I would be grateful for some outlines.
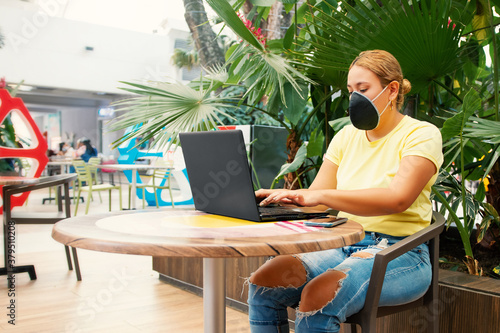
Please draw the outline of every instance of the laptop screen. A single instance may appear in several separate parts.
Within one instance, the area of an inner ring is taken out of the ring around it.
[[[189,180],[196,209],[204,212],[255,221],[260,221],[248,160],[246,148],[241,130],[225,130],[221,131],[215,131],[184,133],[179,134]]]

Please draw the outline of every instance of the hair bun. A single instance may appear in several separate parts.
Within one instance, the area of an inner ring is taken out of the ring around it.
[[[402,90],[401,90],[403,95],[404,95],[410,92],[412,87],[410,81],[406,79],[403,79],[402,84]]]

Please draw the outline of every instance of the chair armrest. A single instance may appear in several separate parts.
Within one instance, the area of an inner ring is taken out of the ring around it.
[[[445,221],[442,215],[434,212],[433,217],[434,222],[429,226],[414,234],[407,237],[400,241],[377,253],[375,257],[364,307],[361,311],[368,311],[376,316],[380,296],[388,263],[392,260],[413,249],[419,245],[424,243],[439,236],[444,228]]]
[[[442,231],[444,227],[444,219],[441,223],[437,221],[433,223],[427,227],[416,233],[405,238],[404,239],[377,253],[375,256],[384,257],[384,261],[389,262],[399,256],[411,250],[421,244],[428,241],[433,238],[439,235]]]

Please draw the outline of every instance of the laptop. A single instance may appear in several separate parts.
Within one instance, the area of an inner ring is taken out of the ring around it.
[[[306,219],[316,218],[326,216],[328,212],[299,208],[278,206],[274,207],[260,207],[255,196],[250,167],[248,161],[247,152],[241,130],[220,130],[214,131],[180,133],[179,136],[193,198],[196,209],[209,213],[258,222]]]

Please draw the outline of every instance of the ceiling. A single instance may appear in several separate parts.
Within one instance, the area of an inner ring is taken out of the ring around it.
[[[112,102],[126,97],[127,95],[76,90],[36,86],[21,86],[17,92],[16,97],[22,98],[25,105],[32,112],[43,112],[50,113],[59,111],[63,109],[82,108],[90,108],[97,109],[108,106]]]

